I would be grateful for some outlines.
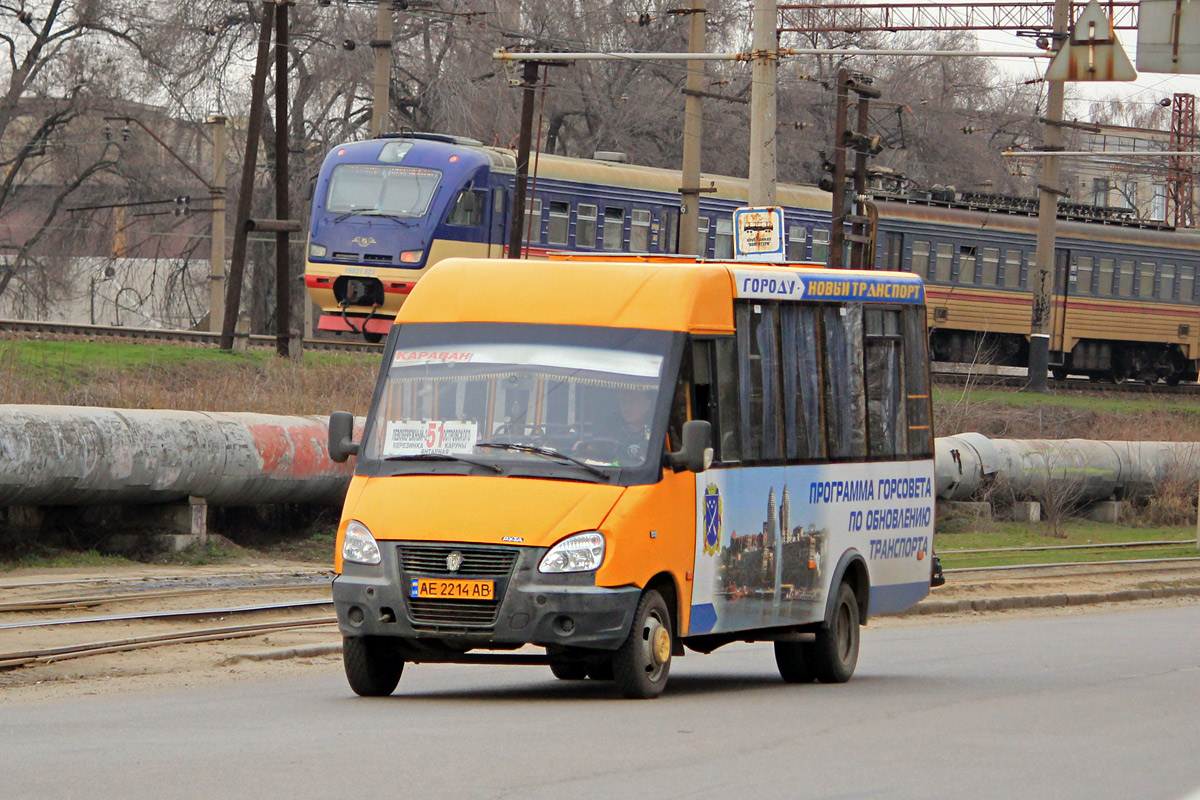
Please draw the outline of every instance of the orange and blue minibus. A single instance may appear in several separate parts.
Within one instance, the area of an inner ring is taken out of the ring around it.
[[[914,274],[627,257],[587,260],[448,259],[431,268],[401,309],[387,339],[379,378],[362,431],[345,411],[330,416],[329,451],[334,460],[356,459],[336,540],[334,598],[349,685],[358,695],[391,695],[408,663],[523,663],[547,665],[559,680],[612,680],[619,695],[645,699],[662,693],[674,658],[743,641],[772,641],[779,673],[787,682],[843,682],[852,677],[867,616],[902,611],[927,595],[933,578],[934,464],[923,284]]]

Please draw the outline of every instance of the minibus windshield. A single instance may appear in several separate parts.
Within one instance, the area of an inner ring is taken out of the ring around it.
[[[402,334],[387,357],[390,363],[363,452],[364,458],[390,462],[427,462],[439,455],[457,461],[519,466],[522,475],[530,471],[577,472],[579,478],[608,478],[611,467],[636,468],[660,457],[665,431],[657,431],[655,423],[663,379],[664,353],[584,341],[568,342],[547,331],[539,341],[529,341],[527,336],[508,341],[491,336],[450,344],[406,343]],[[504,326],[490,326],[492,334],[504,331]]]

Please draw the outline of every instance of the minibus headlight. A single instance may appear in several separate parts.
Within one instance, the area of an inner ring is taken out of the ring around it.
[[[605,553],[605,538],[599,531],[589,531],[568,537],[552,547],[544,556],[539,566],[539,573],[565,573],[591,571],[600,567]]]
[[[318,258],[327,256],[327,248],[322,245],[314,243],[310,243],[309,248],[309,256]]]
[[[358,521],[350,521],[347,526],[342,551],[342,557],[346,561],[370,565],[378,565],[381,561],[380,549],[368,528]]]

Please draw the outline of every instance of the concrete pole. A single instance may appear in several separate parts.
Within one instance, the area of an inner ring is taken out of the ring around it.
[[[1060,159],[1053,155],[1044,157],[1039,188],[1039,204],[1035,270],[1030,277],[1030,288],[1032,292],[1031,331],[1028,368],[1028,391],[1047,392],[1047,377],[1051,331],[1055,265],[1055,234],[1058,199],[1060,195]],[[1062,146],[1062,129],[1058,123],[1062,120],[1064,100],[1064,81],[1049,81],[1046,121],[1043,143],[1043,150],[1060,150]],[[1053,15],[1054,51],[1058,51],[1065,43],[1070,14],[1070,0],[1055,0]]]
[[[685,111],[681,184],[680,192],[682,209],[680,222],[678,250],[681,254],[702,255],[698,234],[700,187],[699,188],[703,124],[704,60],[687,61],[688,71],[685,92]],[[702,53],[706,51],[706,0],[694,0],[690,13],[689,52]]]
[[[375,54],[373,104],[370,132],[372,137],[377,137],[386,131],[390,104],[390,80],[392,37],[393,22],[392,17],[392,3],[388,0],[380,0],[377,11],[377,27],[376,38],[371,44]]]
[[[844,230],[846,202],[847,156],[847,147],[849,88],[849,71],[843,67],[838,70],[836,78],[836,97],[834,146],[832,179],[833,183],[829,251],[826,264],[832,269],[844,268]]]
[[[776,0],[755,0],[753,26],[753,57],[750,129],[749,188],[749,205],[754,206],[767,206],[776,204],[776,133],[778,44]]]
[[[226,117],[215,113],[207,120],[212,126],[213,154],[213,177],[210,190],[211,210],[210,279],[210,309],[208,331],[213,332],[221,331],[223,323],[226,282],[226,235],[225,231],[226,215]]]

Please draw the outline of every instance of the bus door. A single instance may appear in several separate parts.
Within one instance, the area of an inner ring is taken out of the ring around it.
[[[1053,353],[1061,353],[1064,348],[1064,335],[1067,313],[1067,305],[1070,282],[1069,277],[1070,250],[1062,248],[1056,248],[1054,258],[1055,267],[1054,272],[1053,297],[1051,307],[1051,340],[1048,349]],[[1052,361],[1061,362],[1061,357],[1052,359]]]

